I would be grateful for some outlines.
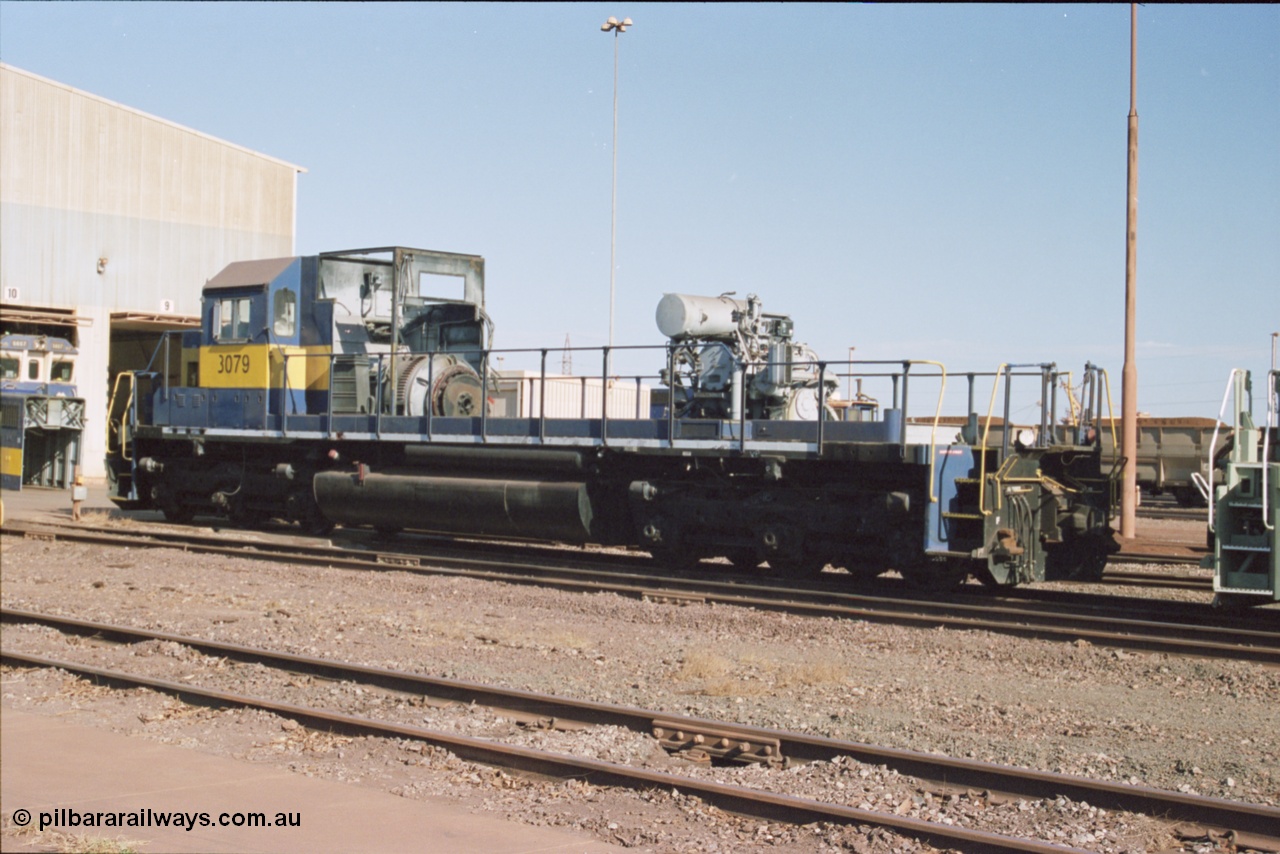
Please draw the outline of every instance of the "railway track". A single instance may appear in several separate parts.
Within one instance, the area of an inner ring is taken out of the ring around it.
[[[1136,513],[1139,518],[1170,520],[1206,521],[1208,511],[1208,507],[1182,507],[1170,505],[1168,506],[1155,506],[1151,507],[1139,506]]]
[[[1174,575],[1108,568],[1105,573],[1101,583],[1110,585],[1148,587],[1167,589],[1183,589],[1212,592],[1213,578],[1206,576]]]
[[[624,554],[542,544],[514,546],[494,541],[466,541],[466,549],[459,548],[455,538],[406,533],[389,536],[362,528],[341,528],[330,534],[329,541],[346,553],[353,551],[381,553],[392,547],[434,561],[456,558],[474,561],[478,553],[500,559],[530,560],[535,555],[542,555],[547,562],[557,566],[609,567],[636,572],[647,572],[653,569],[652,559],[645,553]],[[1175,544],[1176,551],[1153,550],[1149,541],[1140,541],[1138,550],[1114,554],[1112,561],[1118,563],[1198,565],[1207,550],[1186,544]],[[1123,584],[1174,589],[1210,589],[1212,583],[1190,577],[1110,569],[1099,583],[1109,585]],[[198,536],[189,527],[161,522],[149,523],[146,532],[150,537],[182,543]],[[330,546],[317,546],[315,539],[286,533],[278,541],[244,540],[251,547],[280,548],[279,542],[290,543],[292,548],[329,550]],[[40,526],[69,532],[91,530],[105,533],[120,532],[119,528],[102,528],[67,522],[41,521]],[[241,533],[275,535],[269,527],[258,532],[247,529],[229,529]],[[700,569],[714,571],[715,565],[703,562]],[[875,583],[895,583],[888,579],[876,579]],[[215,541],[225,543],[226,539],[220,537]]]
[[[554,561],[431,556],[379,551],[353,552],[311,544],[246,541],[186,534],[55,529],[11,524],[0,530],[0,535],[89,543],[111,547],[179,548],[187,551],[361,570],[399,570],[648,598],[661,601],[710,602],[806,615],[854,619],[919,627],[990,631],[1017,636],[1070,642],[1084,640],[1095,645],[1203,657],[1222,657],[1280,666],[1280,621],[1274,612],[1246,612],[1225,617],[1206,608],[1187,610],[1185,606],[1137,612],[1126,602],[1099,602],[1087,607],[1078,596],[1054,597],[1052,590],[1032,593],[1043,601],[1028,604],[1026,592],[1003,599],[979,595],[948,599],[852,592],[828,583],[783,585],[746,577],[673,577],[590,567],[590,561],[569,567],[555,566]],[[1083,609],[1077,613],[1063,612],[1064,602]]]
[[[795,762],[828,762],[841,757],[870,765],[883,765],[921,781],[940,796],[981,789],[987,798],[1072,799],[1099,807],[1145,814],[1234,834],[1237,846],[1273,850],[1280,848],[1280,808],[1033,770],[697,718],[374,668],[197,638],[5,608],[0,614],[4,624],[39,624],[68,634],[121,645],[157,641],[176,643],[218,658],[331,680],[349,681],[375,689],[426,698],[436,702],[483,705],[518,721],[571,732],[587,726],[613,725],[654,738],[668,751],[706,762],[711,759],[780,769]],[[190,684],[188,676],[180,683],[4,649],[0,658],[14,666],[54,667],[112,685],[143,686],[200,703],[260,708],[295,719],[312,727],[419,740],[448,749],[464,759],[553,776],[584,776],[593,783],[638,788],[678,788],[727,810],[759,818],[803,824],[815,821],[873,824],[940,845],[978,851],[1054,851],[1073,850],[975,828],[933,822],[687,776],[581,758],[441,732]]]
[[[1201,560],[1208,552],[1204,549],[1188,549],[1175,552],[1141,551],[1122,551],[1112,556],[1111,561],[1125,563],[1154,564],[1165,564],[1199,566]]]

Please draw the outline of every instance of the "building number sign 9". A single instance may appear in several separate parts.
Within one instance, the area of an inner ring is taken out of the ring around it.
[[[250,370],[250,357],[246,354],[220,354],[217,356],[218,362],[218,372],[222,374],[241,373],[248,373]]]

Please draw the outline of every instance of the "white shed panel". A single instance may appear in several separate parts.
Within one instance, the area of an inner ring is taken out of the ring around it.
[[[302,168],[4,64],[0,62],[0,295],[15,317],[30,317],[47,308],[74,310],[78,327],[80,393],[87,403],[83,466],[87,476],[100,476],[112,315],[198,316],[202,284],[232,261],[294,255],[297,175]]]
[[[68,306],[89,303],[115,311],[156,311],[159,299],[173,299],[176,313],[196,314],[202,282],[232,260],[289,255],[294,251],[296,177],[301,168],[0,63],[0,241],[4,247],[0,273],[3,284],[20,286],[22,303]]]

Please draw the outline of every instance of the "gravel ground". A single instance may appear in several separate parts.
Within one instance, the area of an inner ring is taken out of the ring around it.
[[[230,641],[364,664],[1024,766],[1275,805],[1280,802],[1280,673],[1247,663],[1187,659],[952,630],[923,630],[700,604],[682,606],[406,573],[307,568],[162,550],[123,550],[10,538],[3,540],[3,604]],[[609,841],[653,851],[780,850],[929,851],[931,847],[871,828],[820,826],[798,828],[737,819],[674,790],[637,795],[570,782],[532,780],[461,761],[446,752],[406,741],[341,737],[309,730],[264,712],[199,708],[149,691],[114,692],[59,673],[5,669],[3,704],[154,739],[416,797],[440,795],[526,822],[581,827]],[[460,732],[727,780],[904,815],[1010,832],[1098,851],[1212,850],[1212,841],[1179,840],[1167,824],[1065,800],[1002,803],[977,792],[938,792],[882,767],[844,761],[786,768],[695,769],[658,751],[649,739],[607,727],[575,734],[523,729],[480,709],[439,708],[341,683],[321,682],[213,660],[173,643],[117,648],[33,627],[4,627],[4,647],[100,661],[178,679],[196,673],[244,691]],[[1173,596],[1173,591],[1122,590],[1125,594]]]

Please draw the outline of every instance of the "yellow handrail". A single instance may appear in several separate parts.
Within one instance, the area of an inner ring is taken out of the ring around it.
[[[981,515],[990,516],[992,512],[985,508],[985,483],[987,442],[996,398],[999,387],[1000,378],[1008,366],[1008,363],[1001,363],[995,375],[992,392],[980,447],[979,508]],[[1005,430],[1009,430],[1009,425],[1005,424]]]
[[[106,427],[106,445],[109,450],[112,444],[111,429],[117,396],[120,392],[121,382],[127,379],[129,386],[129,401],[121,414],[119,433],[120,431],[119,442],[121,458],[125,460],[131,460],[124,437],[124,420],[134,404],[133,398],[133,376],[131,372],[126,371],[118,374],[115,381],[108,409],[108,415]]]
[[[1079,409],[1075,394],[1072,387],[1073,376],[1073,372],[1067,372],[1064,389],[1066,393],[1070,409],[1070,423],[1078,426],[1080,417],[1078,413]]]

